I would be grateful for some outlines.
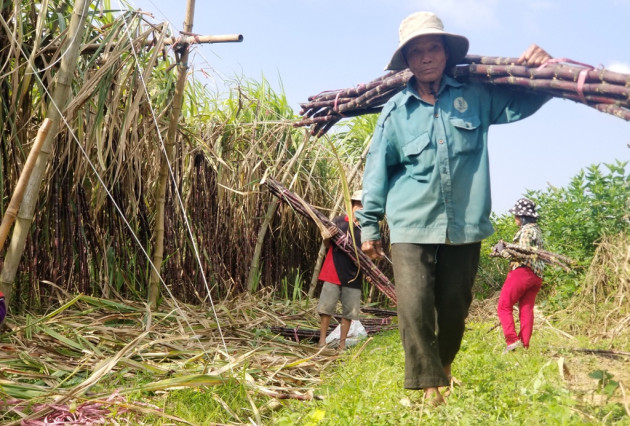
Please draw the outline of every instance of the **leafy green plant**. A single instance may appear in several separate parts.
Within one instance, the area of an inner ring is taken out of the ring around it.
[[[597,380],[597,387],[598,391],[605,393],[610,398],[615,391],[615,390],[619,388],[619,382],[611,379],[615,377],[606,370],[597,369],[589,373],[589,377]]]
[[[293,301],[298,301],[302,300],[304,284],[304,272],[301,272],[299,268],[293,270],[288,274],[281,278],[281,284],[280,291],[282,299]]]

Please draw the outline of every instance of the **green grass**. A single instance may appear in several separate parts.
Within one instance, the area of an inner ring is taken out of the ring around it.
[[[502,355],[503,343],[500,330],[487,323],[469,323],[460,352],[453,365],[453,373],[462,383],[447,398],[447,405],[436,408],[423,406],[420,391],[410,391],[402,389],[403,371],[403,352],[396,330],[373,338],[362,351],[356,347],[346,351],[333,368],[324,371],[322,386],[315,393],[324,399],[307,402],[289,401],[273,418],[268,424],[283,425],[378,425],[455,424],[471,425],[482,424],[530,425],[539,424],[611,424],[630,425],[630,421],[620,400],[622,390],[618,388],[606,394],[599,380],[578,374],[579,370],[597,368],[587,364],[591,361],[576,356],[567,348],[574,347],[575,341],[556,335],[552,329],[535,330],[530,349]],[[575,373],[571,380],[559,373],[563,365],[570,371],[575,367]],[[411,408],[400,403],[403,397],[412,400]]]

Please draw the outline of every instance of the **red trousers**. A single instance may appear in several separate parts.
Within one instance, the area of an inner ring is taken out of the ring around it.
[[[534,308],[536,296],[540,289],[542,284],[542,279],[533,273],[531,269],[527,267],[520,267],[509,272],[502,288],[499,299],[497,311],[502,327],[506,343],[508,345],[520,340],[525,348],[529,347],[529,344],[533,329],[534,315]],[[513,306],[518,303],[519,309],[520,331],[518,335],[515,330],[515,324],[513,314]]]

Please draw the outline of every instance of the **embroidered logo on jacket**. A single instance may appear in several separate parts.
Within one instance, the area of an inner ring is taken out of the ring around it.
[[[459,111],[461,113],[465,112],[468,108],[468,105],[466,100],[462,97],[457,97],[454,101],[453,105],[455,109]]]

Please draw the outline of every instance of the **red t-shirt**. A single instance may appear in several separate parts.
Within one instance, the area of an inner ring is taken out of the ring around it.
[[[327,251],[326,257],[322,266],[318,279],[324,281],[339,285],[343,285],[352,288],[361,288],[361,284],[363,279],[361,274],[353,260],[348,255],[335,245],[331,244]],[[346,215],[340,215],[333,218],[332,222],[338,227],[340,232],[349,236],[349,217]],[[354,235],[359,245],[361,240],[359,227],[353,224]]]
[[[341,282],[339,278],[333,261],[332,252],[333,247],[332,245],[328,248],[327,253],[318,277],[320,280],[329,282],[333,284],[341,285]]]

